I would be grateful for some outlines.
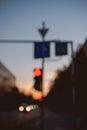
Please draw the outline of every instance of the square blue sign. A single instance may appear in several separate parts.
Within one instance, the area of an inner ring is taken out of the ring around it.
[[[49,42],[35,42],[34,45],[34,58],[43,58],[51,56],[50,55],[50,46]]]

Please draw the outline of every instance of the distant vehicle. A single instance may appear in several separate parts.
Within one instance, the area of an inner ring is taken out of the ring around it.
[[[30,112],[32,110],[38,109],[38,105],[37,104],[31,105],[30,105],[26,103],[22,103],[19,107],[19,109],[18,107],[19,112]]]

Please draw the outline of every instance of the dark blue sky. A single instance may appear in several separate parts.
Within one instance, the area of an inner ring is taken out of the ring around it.
[[[74,49],[75,51],[77,47],[80,42],[82,44],[85,40],[87,36],[87,4],[86,0],[0,0],[0,39],[12,39],[37,40],[41,40],[41,36],[39,34],[37,29],[42,27],[42,22],[45,21],[46,23],[46,27],[48,27],[49,31],[46,37],[46,39],[53,39],[68,40],[72,40],[74,44]],[[31,44],[4,44],[0,44],[0,61],[2,61],[7,67],[11,69],[13,73],[17,76],[17,82],[20,84],[25,84],[32,80],[33,74],[32,70],[36,67],[41,67],[41,60],[34,60],[33,57],[33,45]],[[58,62],[45,63],[45,68],[47,73],[52,72],[62,65],[67,62],[67,58],[62,61],[57,63]],[[52,52],[54,53],[53,47],[51,47]]]

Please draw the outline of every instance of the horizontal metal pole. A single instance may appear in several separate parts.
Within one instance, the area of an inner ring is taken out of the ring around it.
[[[58,58],[60,59],[45,59],[46,62],[58,61],[62,59],[62,57]]]
[[[30,43],[41,42],[43,41],[39,41],[29,40],[14,40],[4,39],[6,40],[2,39],[1,38],[0,43]],[[65,41],[53,40],[46,40],[45,42],[53,43],[52,42],[54,43],[59,42],[63,42],[72,43],[72,41]]]
[[[4,39],[0,40],[0,43],[33,43],[38,41],[28,40],[2,40]]]

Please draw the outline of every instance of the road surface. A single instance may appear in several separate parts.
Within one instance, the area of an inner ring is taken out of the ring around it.
[[[28,130],[26,129],[31,130],[41,130],[41,110],[39,107],[38,109],[30,111],[31,112],[23,113],[16,110],[12,111],[5,112],[7,111],[0,112],[0,128],[3,128],[0,130],[5,130],[5,129],[7,130],[8,128],[12,130]],[[73,116],[71,114],[59,113],[55,113],[47,109],[44,109],[43,125],[44,130],[73,130]],[[77,122],[78,128],[77,130],[86,130],[85,126],[83,129],[82,122],[82,118],[80,117]]]

